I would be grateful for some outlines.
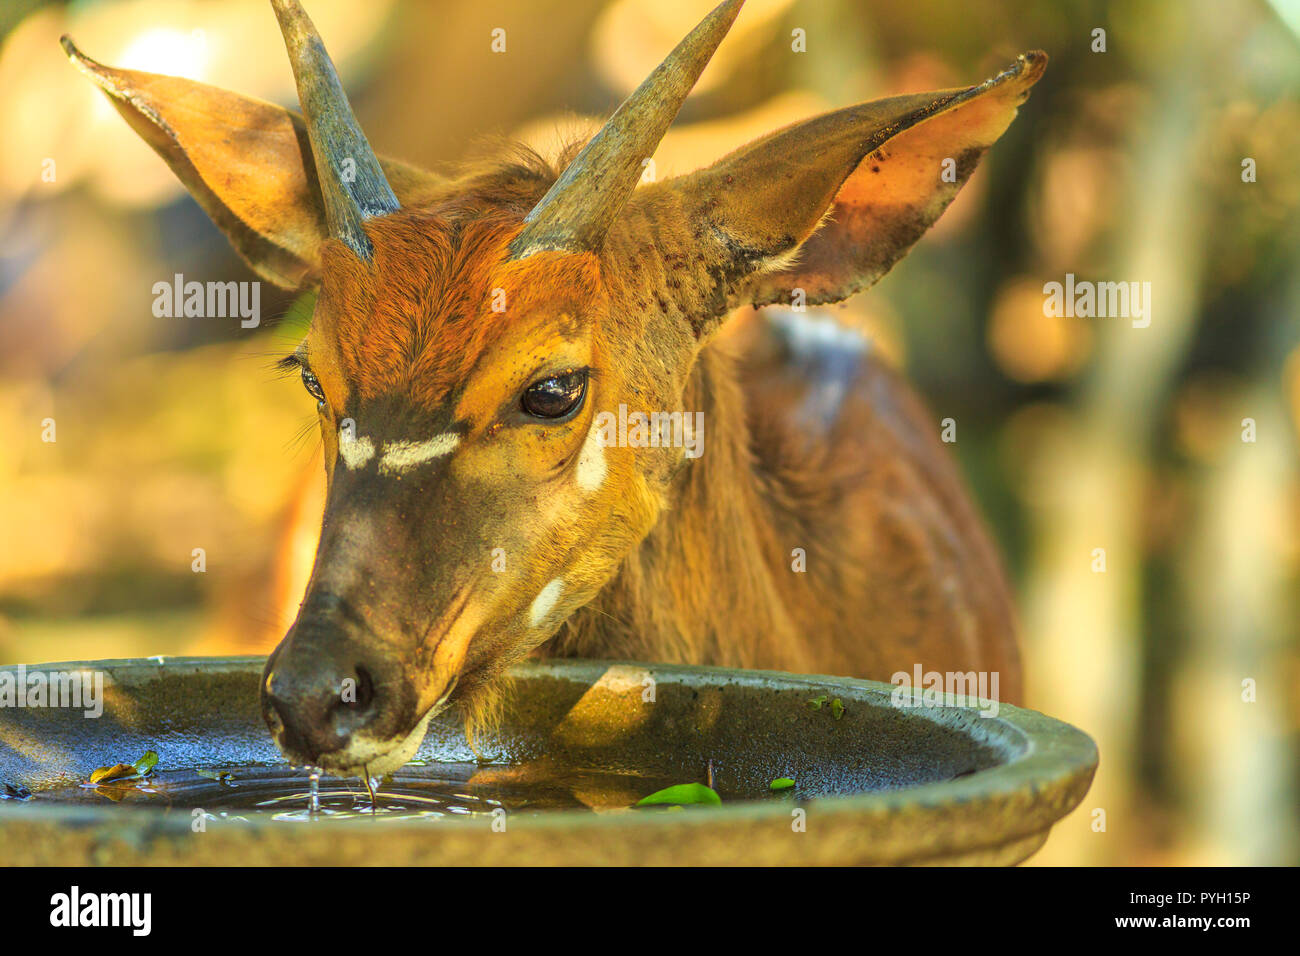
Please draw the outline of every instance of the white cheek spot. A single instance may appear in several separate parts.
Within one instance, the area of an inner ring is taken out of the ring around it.
[[[588,492],[592,492],[599,488],[605,479],[606,471],[605,451],[601,438],[602,429],[598,422],[599,416],[594,419],[580,454],[576,469],[576,480],[580,488]]]
[[[449,432],[441,434],[422,442],[401,441],[387,443],[379,465],[379,473],[384,474],[398,474],[436,458],[447,455],[457,447],[460,441],[460,435]]]
[[[354,470],[363,466],[375,455],[375,446],[369,437],[357,438],[341,437],[339,447],[339,454],[348,468]]]
[[[540,625],[554,608],[563,590],[564,583],[562,578],[555,578],[548,583],[536,597],[530,606],[529,613],[530,626],[536,627]]]

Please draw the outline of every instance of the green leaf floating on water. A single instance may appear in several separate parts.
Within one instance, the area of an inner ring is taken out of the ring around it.
[[[834,719],[838,720],[843,716],[845,709],[843,704],[840,698],[829,699],[829,708]],[[822,694],[818,696],[807,700],[807,704],[813,711],[821,710],[828,700],[828,695]]]
[[[698,782],[671,786],[651,794],[638,801],[636,806],[669,805],[681,805],[692,804],[721,806],[722,800],[715,790]]]
[[[795,786],[795,780],[788,778],[777,778],[772,781],[769,786],[770,790],[777,791],[789,789]]]
[[[144,753],[133,765],[136,772],[141,775],[148,775],[157,764],[159,760],[158,754],[150,749]]]

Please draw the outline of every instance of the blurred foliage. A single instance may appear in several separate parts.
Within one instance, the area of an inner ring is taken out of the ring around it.
[[[661,177],[706,163],[759,133],[832,107],[893,93],[962,85],[996,73],[1024,49],[1045,48],[1052,63],[1018,119],[928,238],[875,289],[830,312],[871,332],[882,352],[907,369],[939,417],[960,417],[959,456],[1003,548],[1021,596],[1031,705],[1082,726],[1099,740],[1103,765],[1084,807],[1061,823],[1037,862],[1177,863],[1296,862],[1300,661],[1300,493],[1296,449],[1300,416],[1300,66],[1296,4],[1258,0],[1040,0],[753,0],[655,158]],[[278,32],[263,0],[91,0],[65,5],[22,1],[0,13],[0,138],[0,430],[0,659],[22,661],[268,649],[291,618],[314,543],[322,477],[309,398],[269,370],[310,314],[310,305],[264,286],[262,328],[242,330],[236,320],[159,319],[151,313],[153,283],[176,274],[223,281],[253,278],[170,174],[61,55],[56,38],[70,31],[89,54],[110,63],[184,74],[289,104],[294,95]],[[432,166],[464,159],[490,134],[514,135],[546,149],[610,111],[708,5],[684,0],[581,0],[563,5],[481,0],[348,3],[315,0],[308,5],[337,58],[359,117],[378,150]],[[1083,279],[1153,282],[1153,322],[1044,316],[1042,286],[1072,273]],[[508,53],[490,53],[490,30],[507,28]],[[806,30],[808,53],[791,53],[792,29]],[[57,443],[40,441],[44,418],[57,420]],[[207,572],[192,573],[192,548],[206,549]],[[1256,681],[1257,702],[1242,703],[1242,680]],[[1242,182],[1244,157],[1256,160],[1257,182]],[[1107,571],[1093,572],[1093,548],[1106,548]],[[1258,441],[1241,441],[1244,418],[1256,421]],[[1106,30],[1107,52],[1093,52],[1095,29]]]

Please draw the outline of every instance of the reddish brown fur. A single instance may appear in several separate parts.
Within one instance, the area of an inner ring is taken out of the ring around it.
[[[790,416],[810,382],[791,378],[770,328],[755,315],[735,334],[699,347],[700,325],[723,309],[707,277],[716,269],[669,198],[644,189],[609,239],[599,272],[592,257],[547,255],[501,265],[530,193],[542,194],[550,177],[536,160],[523,180],[479,172],[454,188],[456,199],[376,220],[368,226],[377,253],[369,269],[341,248],[326,250],[323,298],[350,303],[336,333],[344,370],[366,397],[395,392],[433,408],[462,380],[490,342],[509,336],[513,316],[556,306],[572,290],[600,290],[610,299],[606,346],[629,382],[656,407],[704,410],[709,426],[708,453],[674,482],[666,477],[659,508],[669,512],[625,559],[615,577],[589,605],[575,614],[539,653],[686,662],[845,674],[883,679],[918,662],[926,669],[999,671],[1004,700],[1021,696],[1012,607],[993,551],[924,410],[896,374],[869,359],[833,430],[813,443]],[[496,679],[514,656],[503,647],[482,680],[465,681],[466,710],[479,715],[494,706]],[[511,289],[507,314],[493,315],[486,306],[494,281]],[[516,206],[476,190],[483,181],[523,201]],[[808,551],[809,574],[790,571],[792,548]],[[690,369],[675,382],[663,371]]]
[[[595,252],[544,252],[513,262],[506,248],[557,176],[526,150],[451,180],[388,160],[382,166],[402,210],[365,223],[374,257],[366,263],[329,238],[302,120],[279,108],[184,81],[103,67],[74,53],[136,129],[155,147],[260,275],[287,286],[321,286],[303,358],[320,380],[330,499],[305,612],[304,649],[292,647],[302,614],[268,666],[281,676],[298,666],[310,688],[330,687],[336,674],[310,671],[322,648],[338,655],[345,670],[358,654],[390,673],[392,708],[376,710],[394,747],[454,684],[470,723],[493,714],[507,665],[532,652],[838,673],[883,679],[910,669],[999,672],[1003,700],[1020,698],[1020,671],[1013,610],[997,559],[928,415],[897,375],[870,357],[861,363],[834,418],[813,430],[795,412],[822,373],[798,364],[762,316],[729,317],[736,306],[786,301],[796,285],[815,303],[844,299],[879,278],[937,218],[1042,75],[1047,58],[1031,53],[995,80],[977,87],[892,98],[829,113],[764,137],[694,174],[637,189]],[[693,462],[672,448],[603,448],[598,481],[584,486],[575,475],[595,415],[624,403],[637,410],[705,413],[705,455]],[[544,422],[522,415],[518,397],[537,377],[564,374],[555,364],[592,370],[585,404],[569,419]],[[454,436],[454,451],[384,475],[378,453],[435,437]],[[363,440],[341,480],[338,473],[340,420],[355,415]],[[532,620],[530,606],[548,583],[562,583],[554,615]],[[486,551],[500,542],[514,555],[508,572],[489,573]],[[957,179],[937,175],[946,157],[957,157]],[[793,549],[807,551],[807,573],[791,569]],[[348,631],[331,608],[342,602],[355,620]],[[506,312],[491,309],[496,289],[506,296]]]
[[[599,288],[599,266],[594,256],[548,255],[507,263],[504,249],[519,231],[521,217],[556,177],[554,171],[541,157],[517,146],[515,162],[486,165],[417,202],[422,205],[366,223],[375,250],[373,260],[365,264],[335,239],[323,242],[321,298],[348,305],[334,317],[331,331],[342,372],[363,399],[399,392],[417,405],[435,408],[465,376],[487,346],[510,328],[512,315],[527,314],[543,303],[554,311],[565,290]],[[489,302],[493,288],[504,288],[511,306],[503,313],[492,313]]]

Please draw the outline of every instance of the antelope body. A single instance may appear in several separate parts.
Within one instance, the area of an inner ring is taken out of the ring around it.
[[[889,98],[827,114],[770,134],[696,173],[636,188],[642,169],[743,2],[727,0],[710,13],[588,143],[553,168],[523,152],[451,179],[375,156],[356,123],[318,34],[294,0],[273,0],[298,85],[304,115],[186,80],[108,68],[64,47],[167,162],[259,275],[285,286],[320,290],[309,334],[287,363],[299,368],[319,408],[329,479],[317,561],[296,621],[268,661],[261,697],[268,724],[289,760],[341,773],[384,773],[409,760],[434,712],[458,702],[471,722],[488,719],[509,665],[533,653],[762,667],[886,679],[912,669],[997,672],[1004,699],[1018,699],[1020,674],[1012,607],[998,561],[927,413],[897,376],[847,333],[810,335],[806,321],[741,308],[788,302],[799,288],[809,304],[839,301],[876,281],[938,217],[1045,69],[1045,55],[1028,53],[1004,74],[977,87]],[[699,458],[677,446],[611,447],[600,419],[621,406],[654,412],[700,412],[707,426]]]

